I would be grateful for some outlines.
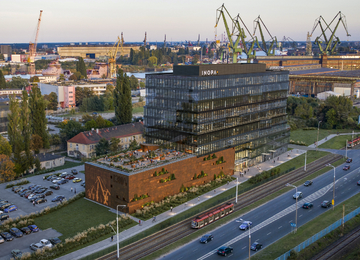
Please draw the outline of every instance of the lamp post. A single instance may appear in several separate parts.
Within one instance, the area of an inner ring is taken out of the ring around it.
[[[236,177],[236,192],[235,199],[236,197],[235,202],[237,205],[238,199],[238,177]]]
[[[251,233],[250,229],[251,229],[250,223],[247,223],[249,232],[249,260],[250,260],[251,254]],[[241,218],[238,219],[240,220],[236,222],[242,221],[241,222],[245,221]]]
[[[317,139],[316,148],[316,152],[318,150],[318,146],[319,132],[319,126],[322,121],[318,121],[318,126]]]
[[[285,186],[290,186],[295,188],[296,190],[296,210],[295,223],[296,227],[295,225],[295,233],[297,230],[297,207],[298,209],[297,204],[298,197],[297,190],[297,186],[287,183]]]
[[[305,161],[304,170],[306,173],[306,165],[307,153],[307,149],[305,152]]]
[[[334,174],[333,187],[333,199],[332,201],[333,209],[334,211],[335,197],[335,167],[333,165],[329,164],[325,165],[328,166],[333,167]]]
[[[346,153],[345,158],[347,158],[347,152],[348,140],[346,140]]]
[[[126,207],[126,205],[121,205],[117,205],[116,210],[117,208],[117,259],[119,259],[119,237],[118,222],[118,208],[119,206],[122,207]]]

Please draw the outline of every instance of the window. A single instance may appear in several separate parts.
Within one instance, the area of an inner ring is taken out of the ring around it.
[[[72,148],[72,143],[70,143],[70,148]]]

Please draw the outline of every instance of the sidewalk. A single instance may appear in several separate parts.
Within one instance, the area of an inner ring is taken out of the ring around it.
[[[344,135],[352,135],[352,133],[341,133],[337,134],[331,134],[323,139],[319,140],[318,142],[318,146],[319,146],[333,138],[337,136]],[[314,144],[312,144],[307,147],[312,148],[316,149],[316,145]],[[354,133],[354,135],[360,134],[359,132]]]
[[[123,241],[163,221],[183,212],[192,207],[195,206],[220,194],[231,188],[236,187],[236,180],[215,189],[217,192],[211,191],[198,197],[172,209],[172,212],[168,211],[156,216],[156,222],[154,222],[150,219],[145,221],[141,221],[143,225],[137,225],[120,233],[119,234],[119,242]],[[264,162],[250,168],[244,175],[239,172],[235,172],[233,176],[238,178],[239,184],[246,181],[251,177],[263,171],[265,171],[280,165],[306,152],[304,151],[306,150],[294,149],[279,156],[279,161],[276,157],[274,164],[274,159]],[[62,260],[80,259],[86,256],[116,244],[116,235],[114,235],[114,240],[112,243],[109,238],[84,248],[56,259]],[[135,222],[139,223],[139,219],[129,215]],[[110,211],[116,213],[116,209],[110,209]]]

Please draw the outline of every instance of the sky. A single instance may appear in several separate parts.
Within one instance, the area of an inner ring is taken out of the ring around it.
[[[285,35],[296,41],[306,41],[307,32],[312,31],[315,20],[321,15],[328,23],[340,12],[346,16],[348,30],[352,37],[347,37],[344,27],[340,23],[336,35],[343,41],[360,41],[360,24],[359,20],[360,0],[354,0],[305,0],[301,1],[289,0],[259,0],[255,1],[227,0],[218,1],[210,0],[184,0],[180,1],[170,0],[49,0],[2,0],[0,11],[0,43],[23,43],[34,41],[40,10],[43,10],[38,42],[114,42],[123,31],[125,42],[142,42],[147,31],[147,42],[163,42],[166,33],[167,42],[176,41],[197,41],[199,33],[201,41],[213,41],[216,33],[218,38],[225,32],[224,23],[220,20],[217,29],[214,28],[216,21],[216,10],[224,4],[232,17],[239,15],[252,33],[253,31],[253,22],[259,15],[272,35],[281,41]],[[321,33],[318,27],[313,34],[312,41]]]

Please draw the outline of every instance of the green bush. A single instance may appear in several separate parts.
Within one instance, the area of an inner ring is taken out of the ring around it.
[[[26,179],[21,180],[16,182],[13,182],[9,184],[6,185],[6,188],[10,188],[14,186],[18,186],[30,183],[31,182]]]

